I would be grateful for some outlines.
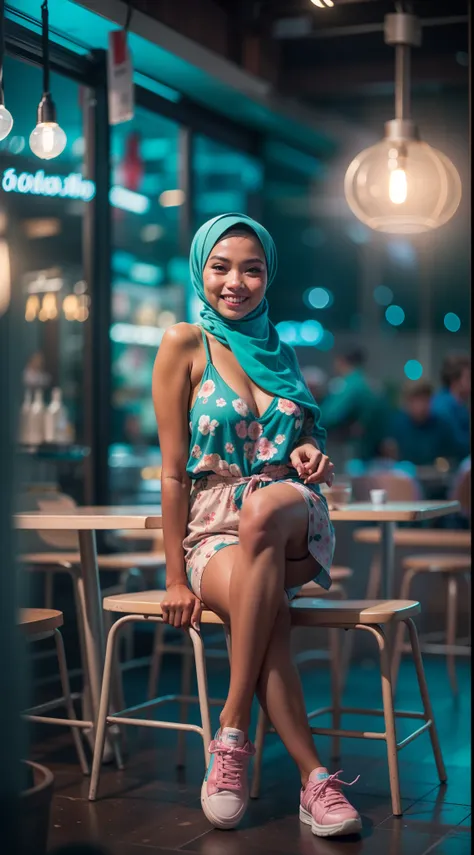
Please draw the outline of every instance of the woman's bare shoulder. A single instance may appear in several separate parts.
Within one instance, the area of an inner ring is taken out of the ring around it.
[[[202,338],[199,328],[194,324],[182,322],[168,328],[164,334],[160,346],[159,351],[165,349],[167,353],[177,355],[187,355],[188,356],[199,348]]]

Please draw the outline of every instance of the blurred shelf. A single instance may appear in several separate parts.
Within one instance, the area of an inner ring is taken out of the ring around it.
[[[91,448],[77,445],[67,445],[47,443],[43,443],[38,445],[19,444],[16,448],[16,453],[22,456],[34,457],[43,460],[49,460],[61,462],[78,462],[89,456]]]

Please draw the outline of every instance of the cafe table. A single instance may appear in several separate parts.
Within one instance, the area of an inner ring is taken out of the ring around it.
[[[21,512],[15,515],[14,520],[15,527],[20,530],[51,531],[67,530],[77,532],[83,581],[86,619],[84,628],[86,667],[84,676],[85,682],[85,695],[90,698],[93,720],[96,720],[99,706],[102,671],[105,651],[102,610],[102,605],[97,562],[96,531],[143,530],[150,527],[161,528],[161,518],[156,507],[97,507],[78,507],[53,511],[35,511]]]
[[[381,570],[382,598],[391,600],[394,596],[394,532],[397,523],[414,523],[430,520],[451,514],[460,510],[460,502],[454,501],[441,500],[436,501],[390,502],[380,505],[376,505],[369,502],[357,502],[329,509],[332,522],[370,523],[379,525],[381,532]]]
[[[86,624],[84,628],[89,688],[93,717],[96,721],[99,704],[101,679],[104,655],[104,641],[101,598],[97,560],[96,531],[110,531],[149,532],[151,540],[156,534],[156,530],[162,528],[162,520],[159,507],[81,507],[59,510],[55,512],[34,511],[15,514],[14,525],[18,530],[52,531],[65,530],[77,532],[78,536],[85,600]],[[412,523],[432,519],[453,513],[460,509],[457,501],[419,501],[415,502],[393,502],[378,506],[360,502],[330,508],[330,515],[333,522],[367,522],[379,524],[381,529],[383,597],[389,599],[394,596],[394,529],[398,522]]]

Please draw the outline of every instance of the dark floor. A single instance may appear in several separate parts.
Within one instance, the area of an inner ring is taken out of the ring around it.
[[[449,778],[448,784],[440,788],[426,733],[399,754],[404,811],[403,818],[392,817],[383,743],[344,739],[340,763],[345,781],[360,777],[350,790],[350,798],[363,816],[362,836],[327,840],[315,837],[298,820],[298,774],[277,737],[269,735],[265,751],[261,799],[251,802],[246,819],[236,832],[212,831],[200,808],[199,794],[203,771],[202,747],[198,735],[187,736],[188,756],[186,772],[175,769],[176,733],[128,728],[129,755],[125,772],[117,772],[113,765],[103,766],[99,801],[91,805],[87,799],[88,781],[79,775],[68,732],[54,733],[32,749],[32,758],[46,764],[54,771],[56,782],[49,841],[51,850],[67,842],[98,841],[113,855],[164,855],[176,852],[209,855],[257,855],[266,852],[283,855],[324,855],[334,853],[381,855],[467,855],[471,851],[470,736],[470,669],[467,662],[459,663],[460,695],[457,703],[452,699],[443,658],[432,658],[425,664]],[[345,696],[346,705],[380,707],[380,682],[374,663],[368,661],[352,666]],[[320,663],[315,670],[305,670],[303,677],[308,706],[323,706],[329,699],[328,673]],[[402,709],[420,709],[412,666],[406,661],[401,672],[397,702]],[[223,661],[209,662],[210,691],[213,696],[225,694],[227,674]],[[128,672],[126,676],[127,700],[144,699],[146,670]],[[169,657],[160,690],[174,691],[177,687],[176,659]],[[319,742],[324,763],[334,768],[328,755],[329,741],[322,736]],[[374,718],[363,723],[369,729],[378,730],[382,720]],[[343,726],[361,727],[361,720],[347,717]],[[402,721],[399,733],[404,735],[406,723]]]

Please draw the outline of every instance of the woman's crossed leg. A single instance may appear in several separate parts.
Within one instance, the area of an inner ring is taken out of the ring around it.
[[[248,737],[252,701],[255,691],[262,706],[300,771],[302,785],[300,819],[312,827],[313,833],[325,836],[358,831],[361,826],[359,815],[342,793],[340,780],[321,766],[307,719],[300,678],[291,656],[289,606],[285,589],[305,584],[317,574],[319,565],[307,551],[308,515],[305,500],[288,484],[268,486],[249,497],[243,506],[239,528],[239,545],[226,547],[211,558],[202,576],[202,601],[230,624],[232,653],[229,693],[220,717],[221,731],[211,745],[212,759],[203,784],[201,799],[205,814],[216,827],[231,828],[237,824],[245,812],[248,801],[247,765],[252,750]]]

